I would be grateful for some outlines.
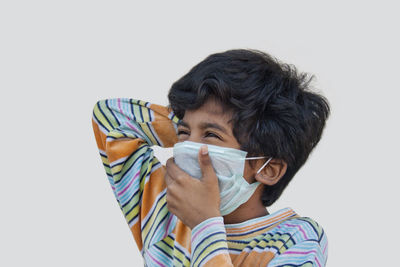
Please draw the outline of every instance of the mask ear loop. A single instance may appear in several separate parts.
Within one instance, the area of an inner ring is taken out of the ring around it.
[[[245,158],[245,160],[249,160],[260,159],[266,158],[266,156],[261,156],[257,157],[251,157]]]
[[[269,158],[257,172],[256,174],[260,173],[260,171],[272,160],[272,156],[271,158]]]

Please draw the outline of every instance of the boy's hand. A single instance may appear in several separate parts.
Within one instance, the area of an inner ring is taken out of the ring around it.
[[[209,218],[221,216],[219,211],[220,203],[218,180],[212,165],[208,152],[207,146],[205,145],[200,148],[198,157],[199,159],[199,164],[202,171],[202,179],[197,179],[192,177],[177,166],[174,162],[173,158],[168,159],[166,166],[166,170],[165,179],[167,187],[167,193],[166,197],[168,210],[174,214],[186,225],[192,229],[201,222]]]

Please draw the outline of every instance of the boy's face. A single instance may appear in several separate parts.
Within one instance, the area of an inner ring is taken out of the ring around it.
[[[178,126],[178,142],[189,141],[238,149],[240,149],[240,145],[233,134],[232,130],[233,126],[229,121],[232,117],[232,112],[228,111],[224,111],[220,103],[210,97],[201,107],[196,110],[187,110],[181,122]],[[254,178],[245,178],[247,177],[254,177],[254,169],[252,169],[247,160],[245,164],[244,177],[249,183],[255,182]]]

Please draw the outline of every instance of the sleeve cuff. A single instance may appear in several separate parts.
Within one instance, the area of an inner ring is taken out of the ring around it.
[[[196,226],[192,229],[191,242],[191,251],[192,261],[195,267],[199,265],[210,258],[215,254],[228,253],[228,249],[226,239],[226,232],[224,224],[222,217],[214,217],[206,220]]]

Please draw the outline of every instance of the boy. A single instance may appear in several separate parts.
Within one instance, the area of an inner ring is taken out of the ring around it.
[[[171,87],[168,95],[170,108],[131,99],[112,99],[100,101],[94,107],[93,126],[97,143],[109,181],[147,266],[324,266],[327,258],[327,239],[323,230],[313,219],[301,217],[288,207],[270,215],[265,208],[275,202],[295,174],[304,163],[320,138],[329,112],[328,103],[323,97],[308,90],[309,80],[307,75],[298,73],[294,67],[280,63],[263,52],[251,50],[232,50],[211,55],[194,67]],[[169,159],[165,167],[153,156],[152,145],[167,147],[174,146],[174,159]],[[193,161],[193,157],[198,158],[198,162]]]

